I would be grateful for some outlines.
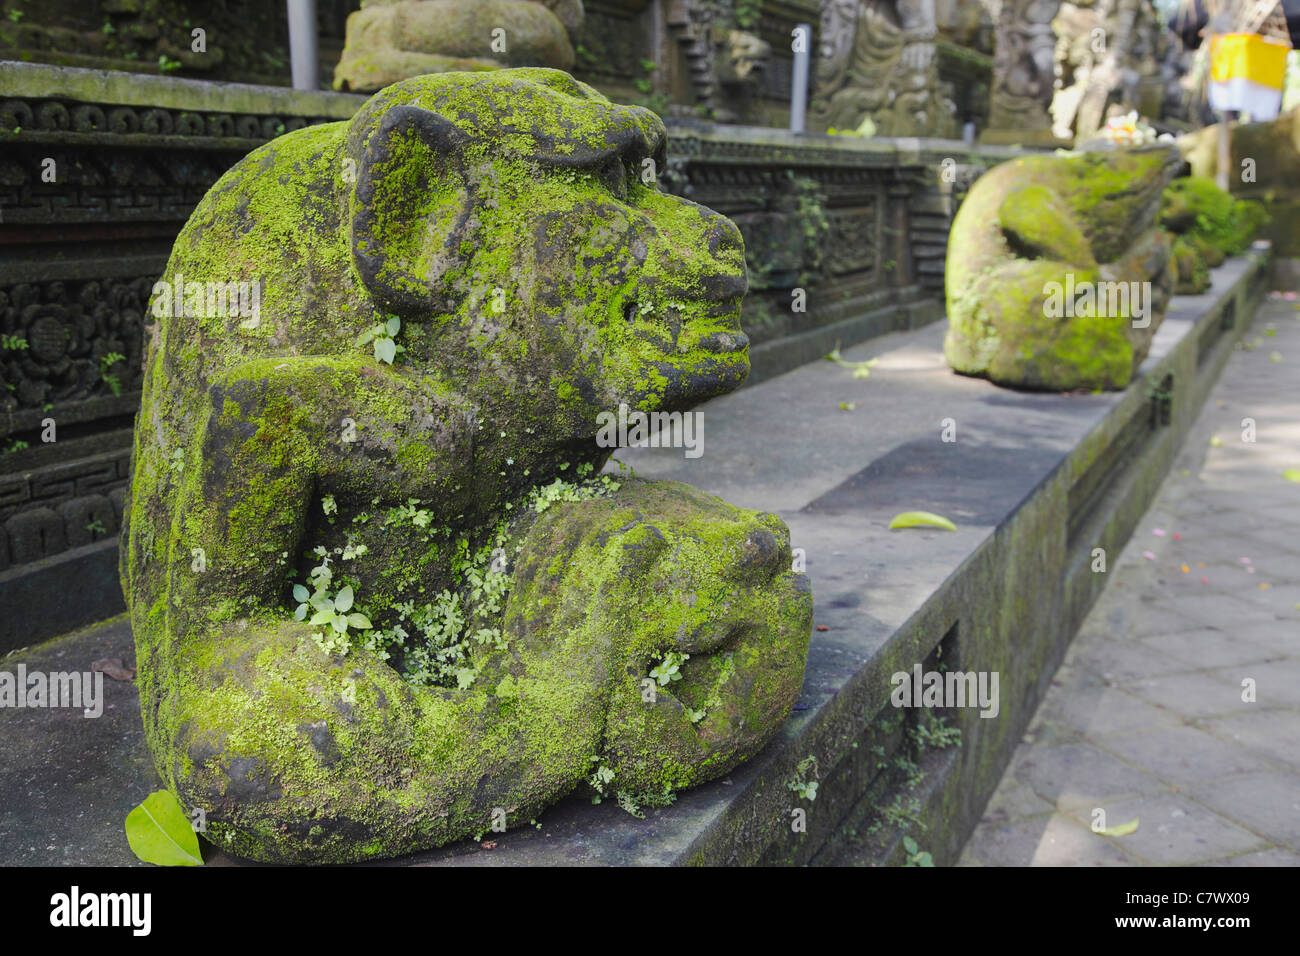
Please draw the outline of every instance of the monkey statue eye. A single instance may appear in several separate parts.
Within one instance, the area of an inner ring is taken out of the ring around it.
[[[598,172],[598,179],[618,200],[626,200],[628,193],[628,172],[620,157],[614,157],[604,164]]]

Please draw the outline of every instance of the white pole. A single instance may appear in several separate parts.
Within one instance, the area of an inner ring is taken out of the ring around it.
[[[802,134],[805,130],[806,105],[808,93],[812,29],[809,24],[798,24],[794,31],[794,52],[790,120],[790,131]]]
[[[300,90],[319,90],[316,24],[316,0],[287,0],[288,19],[293,87]]]

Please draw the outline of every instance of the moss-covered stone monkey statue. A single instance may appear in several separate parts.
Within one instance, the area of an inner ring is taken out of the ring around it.
[[[1158,147],[1025,157],[1003,163],[978,179],[959,209],[950,234],[945,277],[949,326],[943,351],[952,369],[986,377],[999,384],[1032,389],[1116,389],[1125,387],[1147,354],[1176,281],[1171,239],[1155,224],[1162,193],[1180,165],[1174,148]]]
[[[801,687],[813,606],[805,577],[792,573],[787,529],[776,516],[742,511],[684,485],[598,476],[612,450],[596,445],[597,416],[624,403],[643,410],[679,411],[738,386],[748,373],[747,341],[737,322],[746,285],[741,237],[729,219],[656,189],[666,133],[652,112],[616,105],[557,70],[527,69],[412,77],[373,96],[351,121],[297,130],[250,153],[210,190],[178,237],[164,278],[187,297],[159,296],[133,455],[134,472],[121,572],[136,637],[143,722],[159,774],[187,808],[204,808],[210,840],[238,855],[268,861],[349,861],[394,855],[523,822],[582,784],[643,805],[722,774],[758,751],[783,722]],[[260,283],[257,315],[210,308],[202,283]]]

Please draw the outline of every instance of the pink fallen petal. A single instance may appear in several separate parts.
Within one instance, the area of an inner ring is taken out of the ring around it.
[[[1165,530],[1157,528],[1158,529],[1153,529],[1153,534],[1157,536],[1163,536],[1166,534]]]
[[[1251,559],[1248,557],[1242,557],[1238,560],[1243,564],[1249,565],[1251,563]]]
[[[1155,560],[1156,556],[1153,552],[1145,551],[1142,556],[1148,560]]]

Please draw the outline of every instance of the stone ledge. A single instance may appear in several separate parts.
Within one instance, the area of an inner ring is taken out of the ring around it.
[[[313,91],[301,91],[283,87],[167,77],[147,74],[0,60],[0,84],[7,98],[65,99],[83,102],[182,110],[277,114],[348,119],[368,97],[362,95]]]
[[[1214,271],[1210,294],[1176,298],[1137,379],[1122,393],[1083,395],[1017,393],[951,373],[942,361],[940,323],[892,334],[844,352],[847,359],[880,358],[866,381],[819,361],[705,405],[705,456],[687,461],[677,450],[630,450],[620,456],[643,476],[684,480],[741,506],[776,511],[790,524],[794,546],[805,549],[818,610],[805,685],[794,713],[772,745],[728,778],[681,794],[675,805],[635,819],[615,806],[571,798],[545,813],[540,824],[491,835],[495,850],[463,843],[396,861],[404,865],[899,863],[903,830],[879,811],[901,797],[900,811],[918,822],[910,832],[939,865],[954,862],[1102,581],[1085,559],[1097,545],[1117,554],[1152,495],[1267,282],[1266,259],[1233,259]],[[113,705],[90,734],[51,711],[0,711],[0,733],[27,741],[0,757],[0,791],[26,795],[0,808],[0,863],[132,863],[120,830],[123,811],[155,785],[139,729],[138,700],[128,685],[114,686]],[[992,720],[967,710],[951,715],[962,736],[960,746],[917,754],[909,785],[875,765],[904,753],[902,732],[879,727],[877,717],[897,715],[888,703],[891,673],[937,662],[936,651],[956,670],[999,670],[1001,712]],[[64,669],[80,667],[129,643],[128,626],[120,619],[5,660],[34,667],[57,650]],[[915,509],[939,511],[957,522],[958,532],[886,530],[893,513]],[[787,785],[798,776],[820,782],[816,801],[798,801]],[[1173,397],[1167,408],[1148,390],[1171,377]],[[106,735],[117,742],[113,766],[96,757]],[[790,832],[791,809],[807,811],[807,833]],[[956,420],[957,443],[940,442],[941,419]],[[104,798],[86,803],[90,778]],[[817,760],[815,773],[796,769],[810,756]],[[77,771],[82,758],[92,769],[85,781]],[[240,863],[217,852],[213,864]]]

